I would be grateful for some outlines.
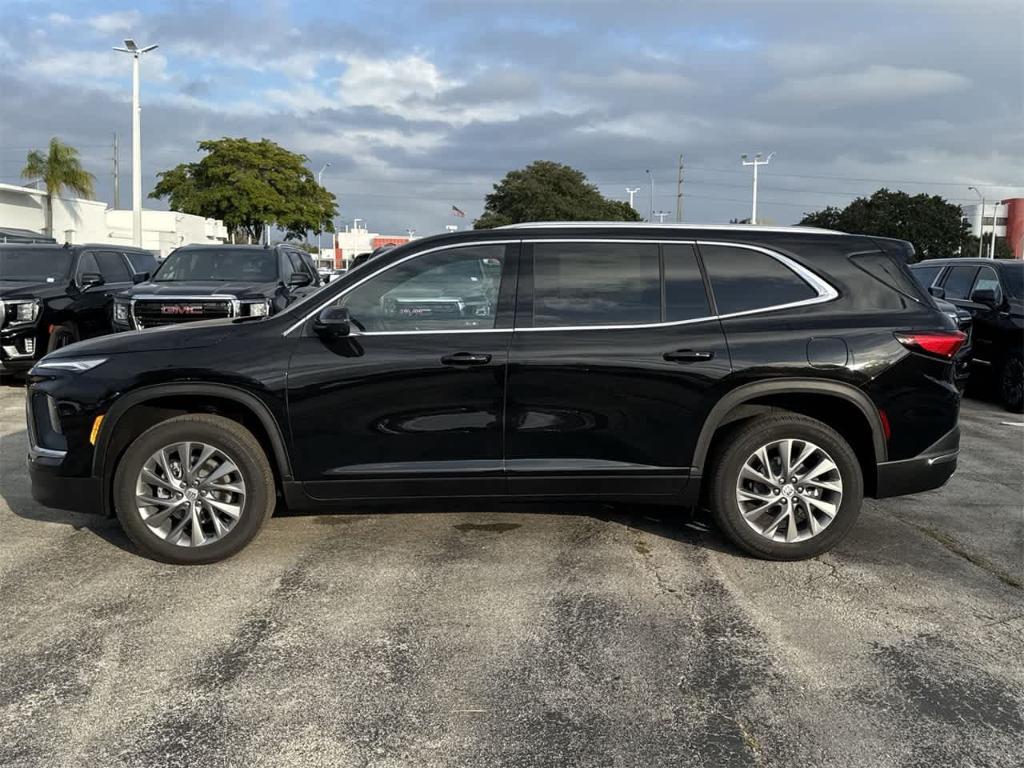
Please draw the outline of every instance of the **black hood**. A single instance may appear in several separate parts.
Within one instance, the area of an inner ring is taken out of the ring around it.
[[[64,293],[66,288],[65,284],[56,282],[50,283],[44,281],[38,282],[7,280],[0,280],[0,300],[8,298],[34,298]]]
[[[129,298],[166,297],[185,296],[192,297],[218,295],[228,295],[239,299],[256,298],[267,298],[272,296],[280,286],[280,282],[210,281],[186,281],[154,282],[150,281],[136,285],[124,294]]]

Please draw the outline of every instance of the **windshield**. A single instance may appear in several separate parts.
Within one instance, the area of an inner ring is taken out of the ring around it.
[[[1002,273],[1003,282],[1008,293],[1017,298],[1024,298],[1024,263],[1018,263],[1016,264],[1006,264],[1003,266]]]
[[[0,248],[0,280],[32,282],[54,282],[63,281],[69,272],[72,255],[70,251],[62,247],[37,247],[33,248]]]
[[[278,258],[276,250],[245,248],[241,249],[223,249],[181,250],[170,253],[152,279],[157,282],[186,281],[218,281],[273,282],[278,280]]]

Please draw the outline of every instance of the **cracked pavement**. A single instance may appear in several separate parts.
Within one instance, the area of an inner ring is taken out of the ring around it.
[[[0,766],[547,766],[1020,766],[1024,731],[1024,431],[993,404],[964,401],[961,467],[946,488],[916,497],[869,502],[848,540],[826,556],[798,563],[768,563],[743,556],[712,529],[663,507],[570,505],[432,505],[347,515],[275,517],[248,550],[225,564],[188,568],[157,564],[134,555],[115,522],[41,508],[28,496],[22,390],[4,385],[0,390]]]

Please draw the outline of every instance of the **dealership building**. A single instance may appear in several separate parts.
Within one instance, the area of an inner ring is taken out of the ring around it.
[[[50,234],[59,243],[94,243],[131,245],[133,240],[133,215],[131,210],[112,209],[101,201],[59,196],[53,199],[53,229],[47,228],[47,193],[40,189],[0,183],[0,228]],[[227,242],[227,229],[220,220],[171,211],[143,209],[142,214],[142,247],[163,257],[176,247],[187,244],[214,244]]]
[[[1009,198],[985,203],[983,211],[981,203],[961,206],[965,221],[969,224],[972,236],[990,235],[994,225],[997,238],[1005,238],[1015,259],[1024,259],[1024,198]]]
[[[401,245],[414,239],[412,232],[402,235],[386,235],[369,231],[363,219],[355,219],[352,226],[346,226],[345,230],[333,234],[333,247],[321,249],[317,265],[322,268],[347,268],[352,258],[364,252],[370,252],[384,245]]]

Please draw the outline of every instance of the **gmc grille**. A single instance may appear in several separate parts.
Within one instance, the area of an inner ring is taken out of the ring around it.
[[[135,300],[133,311],[137,328],[142,329],[194,321],[233,317],[232,304],[231,300],[199,298],[194,299],[182,298],[147,300]]]

